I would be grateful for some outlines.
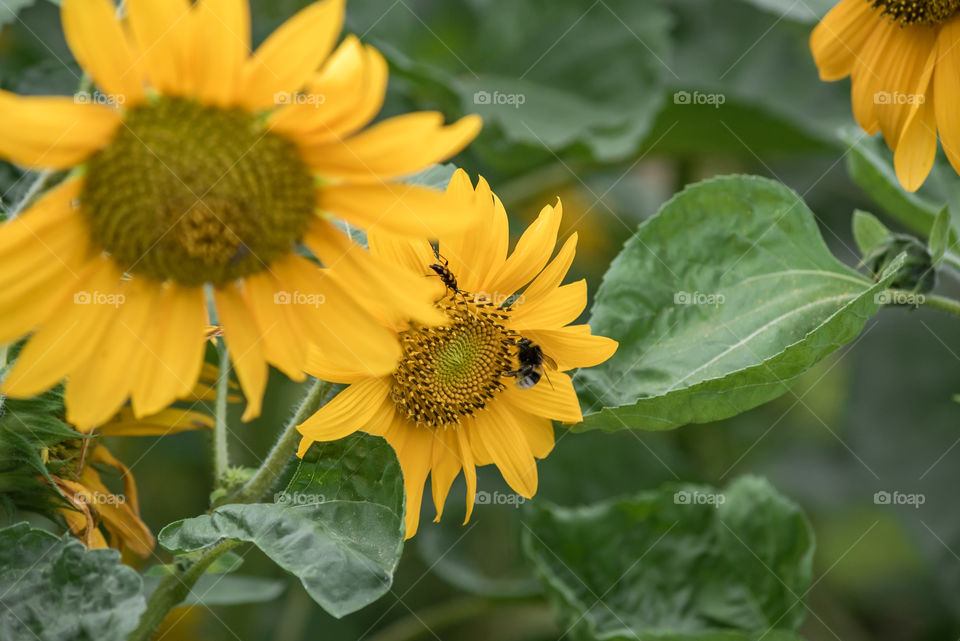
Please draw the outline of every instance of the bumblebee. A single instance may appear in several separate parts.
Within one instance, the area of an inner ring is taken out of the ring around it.
[[[507,372],[506,375],[516,377],[516,384],[519,389],[530,389],[539,382],[544,373],[543,367],[546,362],[547,367],[557,368],[556,363],[549,356],[545,355],[540,347],[527,338],[521,338],[516,343],[517,349],[518,369]]]

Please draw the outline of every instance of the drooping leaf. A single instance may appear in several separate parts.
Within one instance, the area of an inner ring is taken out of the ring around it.
[[[187,552],[208,547],[226,538],[252,542],[282,568],[299,578],[310,596],[332,615],[339,617],[355,611],[376,600],[388,590],[402,550],[404,537],[402,476],[393,449],[379,437],[357,434],[335,442],[315,445],[304,458],[286,490],[274,496],[271,504],[228,504],[217,508],[210,514],[179,521],[166,526],[158,536],[159,542],[170,551]]]
[[[868,256],[892,237],[893,233],[878,219],[868,212],[856,210],[853,217],[853,232],[855,241],[862,256]]]
[[[636,641],[754,641],[758,639],[794,641],[805,611],[802,601],[812,579],[813,532],[799,508],[776,492],[765,480],[744,477],[722,491],[705,486],[669,485],[625,499],[578,508],[533,504],[523,543],[570,637],[578,641]]]
[[[146,605],[141,589],[141,579],[135,571],[121,564],[119,552],[111,549],[87,550],[82,543],[68,535],[58,538],[47,532],[33,529],[25,522],[0,530],[0,593],[4,607],[0,611],[0,638],[12,641],[35,639],[42,641],[122,641],[135,627]]]
[[[854,339],[878,308],[874,295],[888,285],[901,263],[891,265],[885,278],[876,284],[838,261],[829,251],[818,230],[814,216],[797,195],[779,183],[760,178],[735,176],[713,179],[688,188],[663,206],[659,213],[644,223],[611,265],[596,296],[591,321],[592,330],[628,346],[602,365],[580,372],[576,380],[587,403],[603,410],[587,416],[579,429],[666,429],[730,417],[786,393],[791,380],[840,346]]]

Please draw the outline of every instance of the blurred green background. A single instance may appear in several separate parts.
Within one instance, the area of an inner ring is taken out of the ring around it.
[[[486,129],[455,164],[487,177],[511,213],[515,233],[558,196],[564,203],[563,237],[575,230],[582,238],[571,278],[587,277],[594,293],[608,264],[637,225],[684,185],[718,174],[751,173],[778,179],[804,196],[836,256],[853,265],[859,260],[849,227],[854,208],[887,214],[891,203],[873,201],[849,169],[863,159],[851,140],[889,166],[889,153],[852,126],[848,83],[821,84],[809,53],[807,37],[832,0],[349,0],[346,29],[381,49],[391,63],[391,85],[383,117],[415,109],[441,109],[450,119],[470,112],[483,114]],[[535,500],[573,506],[682,480],[724,485],[744,473],[763,475],[806,510],[818,538],[815,578],[802,635],[811,641],[945,640],[960,637],[960,438],[954,394],[960,391],[960,332],[956,320],[927,310],[888,309],[870,322],[859,339],[804,375],[788,395],[733,419],[664,433],[571,434],[559,428],[557,449],[541,466],[541,489]],[[338,621],[313,604],[296,580],[284,576],[255,550],[246,553],[245,572],[281,581],[282,595],[268,602],[176,610],[163,639],[296,641],[302,639],[389,641],[412,639],[531,641],[563,638],[563,633],[518,549],[524,506],[481,505],[463,527],[463,479],[455,483],[442,524],[433,524],[430,500],[426,500],[420,533],[407,547],[394,586],[380,602]],[[145,521],[153,528],[205,511],[211,484],[208,435],[116,440],[108,445],[137,475]],[[0,88],[25,94],[72,94],[81,75],[64,43],[56,7],[52,2],[0,0]],[[238,463],[257,464],[301,392],[278,374],[271,381],[262,418],[242,425],[235,410],[232,452]],[[302,0],[255,0],[253,4],[254,40],[259,41],[306,2]],[[2,202],[15,202],[28,182],[13,166],[0,164]],[[922,492],[926,502],[920,507],[876,505],[875,491]],[[940,205],[959,191],[941,171],[920,196]],[[480,489],[507,491],[496,473],[484,468]],[[939,290],[958,293],[948,281]]]

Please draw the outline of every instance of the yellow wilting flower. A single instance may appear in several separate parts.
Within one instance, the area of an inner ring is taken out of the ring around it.
[[[469,225],[469,211],[454,217],[443,193],[403,182],[401,178],[457,153],[477,134],[481,122],[473,115],[446,127],[440,113],[411,113],[364,128],[382,108],[388,68],[380,53],[349,36],[335,50],[344,15],[344,0],[318,1],[293,16],[250,55],[250,20],[247,0],[128,0],[126,18],[118,19],[109,0],[64,0],[61,11],[66,38],[75,56],[103,93],[80,97],[22,97],[0,90],[0,156],[30,168],[76,169],[23,215],[0,229],[0,344],[34,332],[2,386],[4,395],[30,397],[67,378],[65,397],[69,421],[85,432],[108,419],[130,398],[136,417],[150,416],[191,391],[200,371],[207,327],[207,286],[248,402],[244,420],[258,416],[269,362],[296,381],[304,379],[305,344],[319,344],[331,361],[381,374],[392,371],[401,353],[396,338],[366,312],[367,291],[346,286],[345,273],[358,274],[396,296],[379,297],[379,302],[402,307],[425,322],[437,319],[427,283],[391,270],[357,246],[331,221],[335,217],[357,226],[417,236],[447,232]],[[330,268],[322,272],[300,253],[306,248]]]
[[[960,173],[960,123],[955,104],[960,90],[960,0],[841,0],[813,30],[810,44],[821,78],[827,82],[851,76],[853,112],[859,125],[871,135],[880,130],[888,146],[893,150],[898,179],[905,189],[914,191],[920,187],[930,172],[936,156],[938,131],[947,157],[954,168]]]
[[[591,333],[588,325],[567,326],[579,316],[588,301],[585,281],[560,285],[574,258],[577,236],[573,233],[552,261],[561,216],[560,204],[545,207],[508,256],[509,232],[507,214],[482,177],[475,191],[463,171],[456,173],[447,191],[461,199],[476,198],[485,211],[480,224],[465,234],[440,236],[438,258],[427,240],[410,241],[377,231],[368,235],[372,253],[437,285],[436,305],[448,318],[444,326],[427,326],[384,314],[383,323],[398,332],[404,354],[394,372],[382,376],[334,367],[314,352],[307,369],[321,379],[350,385],[301,426],[300,457],[314,441],[337,440],[358,430],[385,437],[395,450],[402,468],[406,495],[406,525],[408,538],[417,532],[423,489],[429,474],[438,521],[451,483],[463,468],[467,486],[467,520],[472,511],[476,489],[476,465],[495,464],[513,490],[527,498],[537,491],[538,477],[535,459],[547,456],[554,444],[553,419],[574,424],[582,419],[579,403],[567,370],[599,364],[615,353],[617,342]],[[541,348],[544,356],[543,377],[527,389],[520,389],[518,353],[524,339]],[[458,291],[445,287],[432,265],[449,270],[447,281],[455,280]]]

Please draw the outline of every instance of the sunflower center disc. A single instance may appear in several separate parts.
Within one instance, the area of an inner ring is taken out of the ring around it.
[[[937,26],[956,15],[960,9],[960,0],[869,0],[874,7],[881,10],[882,14],[890,16],[894,20],[904,26],[911,25]]]
[[[158,102],[130,109],[112,141],[88,160],[87,175],[80,198],[81,208],[89,222],[93,240],[125,270],[161,281],[172,280],[184,285],[221,284],[255,273],[291,250],[305,232],[314,210],[314,180],[290,141],[262,129],[253,115],[240,110],[206,107],[184,99],[162,99]]]
[[[395,373],[391,396],[398,410],[416,424],[434,427],[460,423],[461,418],[473,414],[498,392],[506,388],[501,378],[513,368],[516,335],[504,326],[508,314],[488,303],[473,303],[447,299],[437,304],[447,313],[450,323],[439,327],[415,328],[400,334],[403,355]]]

